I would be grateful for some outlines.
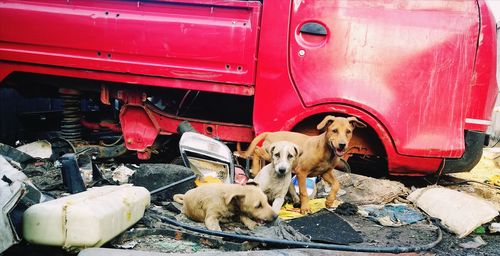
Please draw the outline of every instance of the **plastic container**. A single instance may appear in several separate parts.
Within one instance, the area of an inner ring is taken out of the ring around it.
[[[150,194],[148,190],[142,187],[136,187],[129,185],[120,186],[106,186],[93,188],[83,192],[32,206],[25,211],[23,218],[23,236],[30,243],[55,246],[61,246],[65,248],[98,247],[102,245],[131,226],[143,217],[145,209],[150,203]]]

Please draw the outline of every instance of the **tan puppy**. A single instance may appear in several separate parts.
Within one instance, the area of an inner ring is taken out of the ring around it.
[[[272,202],[272,208],[278,214],[284,202],[285,197],[291,182],[291,173],[296,161],[295,161],[302,152],[296,144],[285,141],[280,141],[271,144],[266,149],[271,156],[271,162],[262,169],[254,179],[254,180],[265,193],[269,202]]]
[[[238,217],[241,222],[251,230],[258,224],[253,220],[271,221],[277,218],[277,216],[272,209],[268,202],[265,194],[255,185],[222,184],[218,183],[216,184],[207,184],[190,190],[185,194],[177,194],[172,198],[178,203],[183,204],[182,212],[189,218],[198,222],[204,222],[207,228],[211,230],[221,230],[219,222],[227,222],[234,217]]]
[[[266,155],[265,152],[256,150],[256,145],[264,138],[263,148],[274,142],[284,140],[292,142],[296,144],[302,149],[303,153],[298,159],[297,166],[294,170],[298,178],[301,207],[301,213],[308,213],[310,210],[306,188],[306,177],[321,176],[332,188],[326,200],[326,206],[331,208],[336,198],[336,194],[339,188],[339,183],[335,178],[332,171],[335,166],[339,163],[339,157],[343,156],[352,137],[353,130],[357,127],[362,128],[367,126],[354,117],[350,117],[346,118],[342,117],[326,116],[317,126],[317,130],[323,130],[326,126],[326,131],[319,135],[315,136],[309,136],[299,133],[282,131],[271,133],[262,133],[253,140],[246,152],[239,153],[243,157],[250,157],[255,151],[254,160],[261,161],[258,158],[270,159],[270,156]]]

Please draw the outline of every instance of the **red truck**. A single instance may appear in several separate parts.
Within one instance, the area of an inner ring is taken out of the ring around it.
[[[315,126],[326,114],[356,117],[368,125],[369,129],[358,129],[352,142],[351,160],[382,161],[392,175],[420,175],[470,170],[480,158],[498,89],[496,81],[496,28],[494,19],[484,0],[414,1],[410,0],[275,0],[255,1],[233,0],[160,0],[138,1],[82,0],[5,0],[0,2],[0,80],[4,88],[9,87],[32,96],[61,98],[64,103],[59,133],[70,141],[82,141],[82,131],[108,129],[122,134],[126,149],[137,152],[139,159],[149,159],[161,138],[174,135],[180,122],[187,120],[200,132],[227,142],[249,142],[255,135],[265,131],[291,130],[312,134],[317,133]],[[81,113],[81,100],[90,100],[97,104],[95,112],[104,114],[106,109],[115,111],[116,123],[91,120]]]

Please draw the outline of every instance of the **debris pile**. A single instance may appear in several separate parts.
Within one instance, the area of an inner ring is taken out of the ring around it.
[[[489,245],[486,238],[500,232],[498,215],[500,190],[496,184],[499,167],[496,162],[497,156],[486,153],[479,165],[469,174],[455,174],[440,181],[448,187],[433,185],[421,188],[409,188],[400,182],[386,179],[377,179],[360,175],[335,171],[336,176],[341,184],[341,190],[333,208],[325,208],[325,197],[330,188],[321,181],[313,183],[315,198],[309,202],[314,214],[302,215],[297,207],[290,203],[284,205],[277,221],[249,230],[241,223],[233,222],[221,225],[223,233],[209,233],[203,224],[188,219],[181,211],[181,206],[171,200],[174,194],[183,193],[204,182],[215,182],[219,178],[244,181],[248,180],[249,172],[240,168],[235,172],[229,172],[234,166],[229,158],[218,165],[212,160],[204,162],[199,151],[193,157],[186,153],[184,161],[189,167],[160,163],[129,164],[110,161],[99,161],[89,152],[59,152],[47,141],[39,141],[16,148],[0,143],[0,203],[3,209],[0,229],[10,231],[1,233],[0,252],[4,252],[14,244],[21,242],[57,246],[70,250],[88,247],[107,247],[130,250],[143,250],[159,252],[200,252],[235,251],[281,247],[301,247],[333,249],[340,244],[367,251],[371,248],[399,248],[403,250],[427,250],[439,242],[441,235],[440,228],[463,239],[457,246],[468,250]],[[246,176],[242,180],[235,176]],[[227,171],[223,176],[220,170]]]

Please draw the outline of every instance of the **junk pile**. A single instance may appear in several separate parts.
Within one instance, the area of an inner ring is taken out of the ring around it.
[[[22,240],[34,244],[62,247],[69,250],[88,247],[99,247],[130,227],[143,217],[145,210],[150,205],[150,194],[147,189],[129,184],[119,186],[119,183],[106,180],[96,164],[92,162],[91,155],[72,153],[66,153],[59,157],[55,156],[51,144],[47,141],[38,141],[16,148],[0,143],[0,190],[2,209],[2,215],[0,223],[2,231],[0,253]]]
[[[116,250],[138,250],[158,252],[197,252],[236,251],[282,247],[393,253],[428,250],[437,245],[442,237],[441,228],[461,238],[474,236],[472,240],[459,244],[464,248],[477,248],[487,244],[483,236],[500,232],[498,220],[500,199],[492,203],[499,195],[496,172],[499,168],[495,161],[498,157],[487,154],[477,167],[488,171],[487,175],[480,174],[475,168],[471,173],[476,179],[453,176],[454,181],[445,187],[434,185],[417,189],[407,187],[400,182],[335,171],[341,187],[333,208],[325,208],[325,197],[330,189],[323,181],[311,179],[310,184],[312,214],[302,215],[299,208],[290,203],[284,204],[276,220],[250,230],[239,220],[221,224],[222,231],[206,229],[205,224],[191,220],[182,213],[182,205],[172,200],[174,194],[184,194],[191,189],[210,183],[235,183],[244,184],[249,180],[250,172],[235,165],[232,152],[223,143],[188,130],[183,133],[179,143],[180,153],[184,166],[158,163],[128,164],[97,160],[91,151],[77,152],[60,151],[60,143],[55,145],[48,141],[38,141],[16,148],[0,143],[0,201],[2,212],[0,223],[0,239],[0,253],[4,252],[8,255],[8,248],[17,243],[57,246],[66,250],[79,250],[90,247],[110,247]],[[94,249],[81,251],[80,255],[105,254],[110,249]]]

